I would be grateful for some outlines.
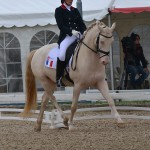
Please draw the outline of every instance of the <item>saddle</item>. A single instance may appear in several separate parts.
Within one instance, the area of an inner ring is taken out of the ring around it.
[[[62,81],[65,86],[73,86],[74,83],[73,82],[70,78],[69,73],[69,64],[71,61],[72,57],[74,54],[74,52],[76,48],[79,43],[77,40],[71,44],[67,49],[65,59],[66,69],[65,67],[64,75],[62,77]],[[50,53],[49,51],[47,58],[46,56],[45,65],[46,67],[56,69],[57,63],[57,58],[59,54],[59,47],[54,47],[56,48],[51,49]]]

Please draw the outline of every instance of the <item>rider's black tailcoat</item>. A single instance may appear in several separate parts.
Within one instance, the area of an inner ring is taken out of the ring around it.
[[[67,35],[72,36],[72,30],[75,30],[81,32],[82,35],[83,33],[86,29],[86,27],[78,10],[78,9],[71,6],[71,11],[70,11],[65,7],[66,6],[62,4],[60,7],[56,8],[55,12],[55,16],[58,27],[60,29],[60,33],[58,43],[59,44],[63,41],[66,36]]]

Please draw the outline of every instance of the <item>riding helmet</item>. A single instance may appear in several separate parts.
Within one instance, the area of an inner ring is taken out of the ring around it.
[[[62,5],[63,4],[65,0],[61,0]]]

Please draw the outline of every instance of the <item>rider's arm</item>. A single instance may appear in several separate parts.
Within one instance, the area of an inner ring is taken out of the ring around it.
[[[75,8],[76,14],[77,19],[78,17],[78,23],[80,30],[81,34],[83,34],[86,29],[86,26],[77,8]]]
[[[69,35],[70,36],[72,36],[72,29],[71,29],[65,25],[63,17],[63,11],[62,13],[63,10],[59,8],[56,8],[55,12],[55,16],[58,27],[60,30],[62,32]]]

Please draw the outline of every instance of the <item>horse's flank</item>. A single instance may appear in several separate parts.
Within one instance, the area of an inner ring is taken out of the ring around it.
[[[57,43],[53,43],[53,44],[46,45],[42,47],[39,49],[38,50],[33,57],[31,64],[32,70],[34,74],[35,77],[41,80],[41,79],[46,77],[50,78],[54,83],[56,80],[55,78],[56,74],[55,69],[51,69],[47,67],[44,66],[45,61],[48,54],[51,49],[59,45]]]

